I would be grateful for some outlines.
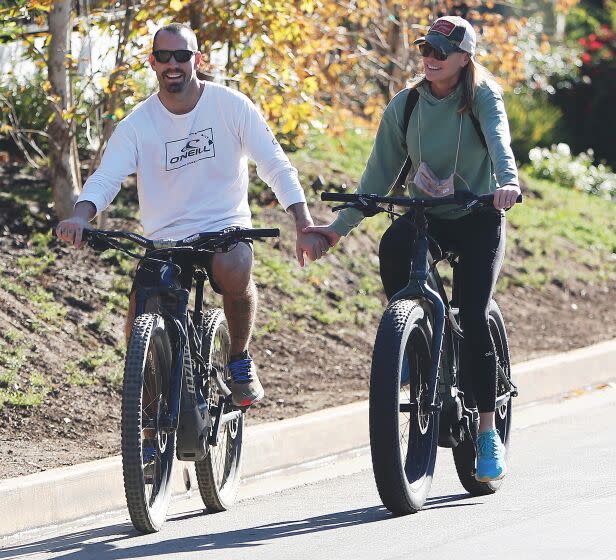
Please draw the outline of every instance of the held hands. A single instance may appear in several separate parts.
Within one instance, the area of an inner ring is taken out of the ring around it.
[[[317,234],[324,239],[325,239],[328,244],[327,248],[325,252],[331,247],[336,246],[342,236],[335,231],[331,226],[331,224],[327,225],[314,226],[314,225],[303,228],[303,232],[307,234]]]
[[[305,228],[297,230],[296,251],[297,260],[301,267],[303,267],[305,263],[304,254],[308,261],[315,261],[319,259],[329,250],[330,246],[328,241],[324,236],[317,233],[312,233],[308,231],[312,227],[305,227]]]
[[[521,193],[520,187],[515,184],[506,184],[497,189],[494,194],[494,206],[497,210],[508,209],[512,207],[516,202],[516,200]]]

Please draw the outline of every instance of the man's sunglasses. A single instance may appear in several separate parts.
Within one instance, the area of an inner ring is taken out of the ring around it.
[[[172,55],[178,63],[184,63],[188,62],[197,51],[182,49],[178,50],[154,50],[153,55],[157,62],[161,63],[165,63],[170,62]]]
[[[419,50],[422,57],[431,57],[439,61],[445,61],[451,53],[448,54],[441,50],[435,48],[431,45],[426,42],[419,45]],[[457,49],[453,52],[463,52],[459,49]]]

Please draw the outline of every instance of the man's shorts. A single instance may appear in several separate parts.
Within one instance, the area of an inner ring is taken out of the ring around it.
[[[192,276],[196,267],[205,269],[212,289],[218,294],[222,294],[222,289],[216,283],[213,276],[212,267],[213,257],[215,253],[202,253],[196,261],[193,255],[175,255],[172,261],[182,269],[178,276],[180,287],[190,290],[192,285]],[[131,296],[136,289],[137,285],[144,287],[150,287],[159,285],[160,281],[162,267],[167,264],[162,259],[159,261],[154,261],[148,260],[142,261],[134,276],[133,283],[131,290]],[[247,245],[253,250],[252,242],[240,242]]]

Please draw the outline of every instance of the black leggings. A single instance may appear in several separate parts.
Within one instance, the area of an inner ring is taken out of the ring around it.
[[[451,250],[460,256],[456,271],[456,290],[461,320],[464,330],[464,338],[461,342],[460,365],[462,376],[471,385],[462,387],[468,392],[469,387],[480,412],[491,412],[495,410],[496,388],[496,361],[494,347],[488,324],[488,312],[490,299],[504,258],[505,236],[505,216],[495,212],[488,211],[475,213],[453,220],[429,218],[429,232],[444,250]],[[396,220],[384,234],[380,244],[379,253],[381,277],[386,294],[389,299],[408,283],[414,244],[416,239],[416,230],[409,213]]]

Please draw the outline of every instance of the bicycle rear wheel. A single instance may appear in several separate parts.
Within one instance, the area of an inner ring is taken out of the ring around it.
[[[489,310],[489,327],[495,350],[497,363],[497,404],[495,413],[496,428],[508,452],[510,443],[512,412],[512,398],[509,393],[510,389],[511,374],[509,350],[503,316],[496,302],[491,300]],[[487,495],[492,494],[498,490],[503,481],[481,482],[476,480],[474,476],[475,472],[476,456],[474,443],[465,438],[462,442],[452,450],[459,479],[465,489],[473,496]],[[476,428],[472,427],[473,437],[476,438]]]
[[[134,526],[139,532],[150,533],[158,531],[164,522],[171,493],[172,473],[175,456],[175,432],[162,431],[159,424],[162,416],[168,414],[168,392],[173,364],[173,353],[169,333],[162,317],[154,314],[143,314],[135,319],[127,349],[123,385],[122,412],[122,461],[125,492],[129,513]]]
[[[423,507],[431,486],[437,450],[439,414],[427,410],[431,368],[431,329],[425,310],[415,301],[399,300],[388,306],[382,318],[377,334],[373,354],[370,386],[369,409],[370,441],[374,476],[379,494],[384,505],[395,515],[413,514]],[[409,383],[401,385],[401,375],[405,351],[409,367]]]
[[[205,505],[210,512],[219,512],[227,510],[235,501],[240,480],[244,416],[242,412],[234,419],[221,425],[217,444],[210,444],[208,453],[204,459],[195,463],[196,474],[201,496]],[[230,353],[230,339],[226,320],[221,309],[207,311],[204,318],[203,350],[202,354],[207,363],[217,370],[225,382],[231,381],[227,367]],[[216,410],[222,402],[223,396],[213,378],[210,378],[209,386],[208,405],[211,412]],[[232,412],[225,409],[225,413]]]

